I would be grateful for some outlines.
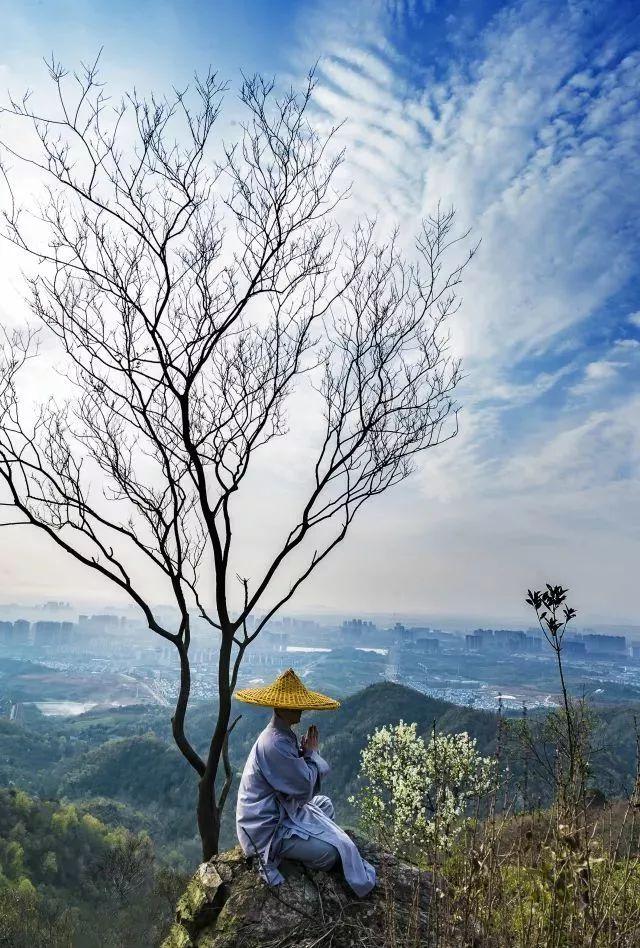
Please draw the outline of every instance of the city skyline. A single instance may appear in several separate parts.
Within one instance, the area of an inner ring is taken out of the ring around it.
[[[338,688],[350,692],[382,680],[402,684],[424,694],[471,707],[520,713],[524,704],[531,708],[556,706],[558,698],[554,690],[555,657],[541,627],[507,627],[455,629],[379,618],[375,621],[339,617],[333,621],[285,616],[272,620],[246,654],[240,670],[240,682],[261,683],[274,674],[293,667],[304,679],[330,671]],[[143,623],[114,613],[76,616],[69,622],[70,603],[45,603],[31,620],[0,621],[0,656],[4,693],[0,698],[0,713],[19,723],[32,714],[48,716],[79,715],[96,709],[148,703],[171,707],[178,694],[179,676],[173,647],[150,633]],[[638,695],[640,678],[640,629],[582,629],[572,623],[562,638],[562,658],[575,690],[585,689],[607,702]],[[218,648],[214,632],[206,623],[195,621],[189,650],[194,702],[209,701],[217,694],[216,667]],[[248,628],[254,628],[260,617],[249,616]]]
[[[454,631],[461,635],[481,629],[518,629],[524,631],[540,631],[533,615],[524,611],[519,615],[443,614],[403,611],[332,610],[327,607],[307,610],[284,610],[270,619],[267,629],[283,625],[310,622],[327,629],[355,622],[370,623],[376,631],[388,630],[397,624],[413,628],[429,627],[435,630]],[[0,602],[0,623],[26,620],[32,624],[39,621],[76,622],[90,618],[113,617],[127,621],[126,634],[140,634],[151,641],[156,637],[146,626],[144,616],[136,607],[125,602],[120,603],[96,600],[56,600],[44,601],[35,599],[30,602]],[[608,632],[613,635],[626,635],[631,640],[640,639],[640,624],[603,620],[581,621],[577,618],[573,623],[576,634]],[[151,602],[154,611],[165,619],[179,621],[179,613],[171,603]],[[209,634],[215,640],[215,631],[194,612],[193,618],[200,638]],[[253,615],[260,618],[265,613],[258,609]]]

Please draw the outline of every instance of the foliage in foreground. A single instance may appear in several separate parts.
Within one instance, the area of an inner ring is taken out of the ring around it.
[[[167,927],[175,900],[184,882],[183,877],[158,865],[149,836],[143,833],[134,834],[122,828],[110,828],[90,814],[74,806],[35,799],[22,791],[0,789],[0,945],[16,948],[136,948],[157,944]]]
[[[363,783],[359,797],[350,797],[350,802],[360,808],[362,828],[369,834],[373,834],[385,848],[404,856],[434,846],[449,847],[463,827],[463,816],[470,801],[487,793],[491,787],[495,760],[480,755],[476,749],[476,741],[465,732],[450,735],[433,733],[427,745],[417,733],[415,725],[400,721],[398,725],[376,729],[361,754]]]
[[[633,948],[640,943],[640,823],[638,815],[640,780],[630,800],[609,804],[593,783],[595,718],[587,701],[570,696],[562,659],[563,637],[576,611],[565,604],[567,590],[548,584],[545,592],[529,592],[527,602],[535,609],[544,637],[556,656],[560,688],[560,707],[543,718],[502,723],[493,761],[480,756],[466,734],[434,736],[426,746],[412,725],[403,724],[377,729],[361,754],[362,794],[351,799],[359,807],[362,827],[379,842],[428,870],[432,892],[430,929],[427,936],[410,923],[398,926],[393,891],[388,889],[388,945],[401,948],[427,943],[446,948]],[[547,782],[553,804],[543,807],[530,799],[531,786],[538,786]],[[522,776],[517,787],[512,781],[514,767]]]

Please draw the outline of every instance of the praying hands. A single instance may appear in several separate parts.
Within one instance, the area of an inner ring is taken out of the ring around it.
[[[318,751],[319,745],[318,729],[315,725],[311,725],[301,740],[301,746],[303,755],[307,751]]]

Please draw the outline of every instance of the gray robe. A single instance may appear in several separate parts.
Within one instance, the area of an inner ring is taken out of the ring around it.
[[[282,841],[294,835],[302,838],[317,837],[334,846],[340,855],[345,879],[358,896],[366,895],[375,885],[375,868],[363,859],[352,839],[311,800],[320,788],[321,778],[329,772],[329,764],[315,751],[301,752],[296,735],[284,721],[275,714],[255,743],[244,766],[237,799],[236,826],[239,842],[246,856],[258,856],[262,877],[271,885],[279,885],[284,879],[278,868]]]

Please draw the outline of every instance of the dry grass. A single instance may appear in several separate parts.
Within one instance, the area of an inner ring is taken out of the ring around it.
[[[630,799],[609,803],[591,787],[595,718],[587,700],[571,697],[566,685],[562,659],[562,641],[566,627],[576,613],[565,605],[566,590],[548,585],[545,593],[530,592],[528,602],[534,607],[546,638],[557,659],[561,696],[560,708],[537,720],[525,717],[514,726],[501,720],[496,750],[496,782],[488,799],[475,801],[475,812],[469,813],[463,831],[446,851],[414,849],[410,856],[431,874],[433,888],[430,903],[428,932],[416,940],[416,930],[405,918],[404,929],[399,932],[393,904],[393,892],[387,892],[389,916],[388,948],[416,948],[417,944],[439,948],[638,948],[640,944],[640,762],[636,776],[636,790]],[[550,806],[542,807],[529,800],[529,787],[545,784]],[[519,785],[514,787],[513,770],[522,774]]]

